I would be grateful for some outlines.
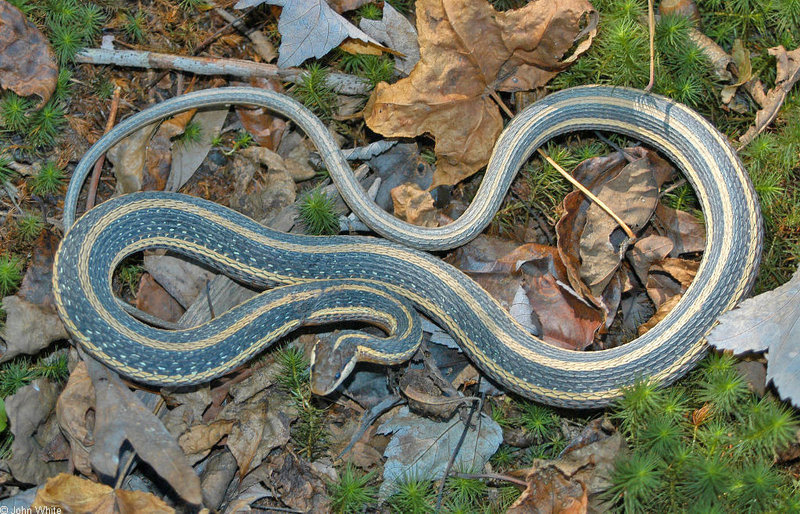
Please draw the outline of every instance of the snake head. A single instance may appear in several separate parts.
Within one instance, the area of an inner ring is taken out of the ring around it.
[[[311,378],[310,383],[311,391],[317,395],[324,396],[331,393],[350,375],[358,360],[356,344],[348,338],[349,333],[341,333],[332,340],[328,337],[319,337],[313,348],[311,355]]]

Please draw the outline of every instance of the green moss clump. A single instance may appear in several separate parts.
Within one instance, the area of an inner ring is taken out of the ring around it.
[[[618,458],[611,479],[612,485],[605,495],[621,510],[627,512],[786,512],[796,499],[791,476],[774,465],[776,453],[793,441],[798,427],[798,421],[792,409],[769,395],[759,398],[749,391],[743,378],[737,371],[733,357],[713,353],[683,383],[668,389],[659,389],[647,380],[640,380],[628,388],[616,406],[614,414],[632,450],[632,455]]]

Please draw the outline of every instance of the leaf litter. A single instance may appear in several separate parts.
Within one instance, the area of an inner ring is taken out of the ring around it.
[[[530,242],[500,243],[491,255],[466,259],[458,265],[478,279],[496,284],[487,286],[514,314],[526,326],[554,344],[570,348],[586,348],[606,337],[612,323],[623,323],[633,331],[657,309],[657,315],[677,301],[696,270],[697,256],[705,246],[704,226],[689,213],[668,207],[658,199],[663,193],[662,187],[675,178],[661,174],[656,155],[637,149],[625,149],[629,156],[639,160],[633,166],[621,153],[609,156],[615,171],[601,179],[594,173],[599,161],[584,163],[587,185],[613,199],[634,187],[642,188],[641,195],[648,205],[634,209],[630,223],[640,234],[626,249],[615,238],[616,228],[578,194],[559,211],[572,220],[565,236],[577,251],[560,252],[561,234],[556,246]],[[284,450],[297,417],[275,385],[274,372],[265,367],[240,372],[216,384],[185,393],[161,391],[168,408],[159,422],[154,415],[141,413],[147,427],[153,422],[164,424],[172,440],[172,451],[201,472],[202,485],[220,489],[220,502],[229,486],[227,509],[249,507],[253,502],[268,501],[303,510],[329,508],[326,485],[336,473],[327,463],[332,453],[312,463]],[[271,187],[292,198],[279,202],[280,211],[289,207],[316,171],[307,165],[310,155],[305,143],[297,144],[291,125],[262,111],[237,108],[236,120],[225,132],[243,127],[254,136],[257,146],[248,152],[236,151],[233,159],[247,157],[230,174],[238,196],[218,195],[222,199],[252,212],[261,219],[271,218],[273,211],[252,209],[240,198]],[[537,53],[536,48],[487,59],[474,71],[460,61],[447,69],[438,60],[433,64],[452,74],[453,94],[462,94],[455,86],[469,85],[470,73],[483,73],[483,68],[499,68],[498,73],[478,76],[485,90],[468,98],[483,110],[478,117],[500,119],[491,91],[514,91],[514,79],[520,89],[545,83],[590,44],[594,34],[593,9],[578,1],[564,17],[577,21],[558,34],[557,48],[564,49],[546,57],[552,61],[542,69],[530,64],[527,52]],[[397,460],[418,454],[418,463],[439,450],[427,441],[438,441],[448,429],[460,436],[464,422],[457,416],[445,422],[422,418],[408,411],[379,426],[386,433],[376,437],[374,427],[353,447],[363,470],[397,466]],[[170,123],[142,135],[131,151],[145,174],[128,179],[122,174],[116,184],[130,180],[142,187],[146,181],[157,189],[174,180],[185,182],[194,173],[189,188],[221,187],[206,177],[202,167],[179,165],[175,141],[190,120],[188,116]],[[75,368],[55,410],[58,423],[69,442],[68,452],[78,472],[93,479],[96,475],[90,456],[98,443],[95,439],[96,420],[92,418],[94,395],[90,377],[83,364]],[[412,190],[424,200],[424,216],[411,216],[418,220],[431,216],[437,223],[443,219],[438,207],[449,199],[424,191],[438,184],[452,184],[462,179],[461,172],[445,175],[444,169],[475,165],[480,159],[442,153],[440,133],[427,129],[418,131],[434,135],[438,161],[435,167],[421,158],[418,146],[400,160],[410,168],[401,182],[388,189]],[[449,34],[469,33],[473,24],[490,36],[514,42],[514,28],[535,26],[537,22],[512,10],[488,22],[486,5],[422,1],[416,15],[439,8],[442,40]],[[531,485],[562,484],[550,497],[574,501],[578,509],[586,507],[594,491],[586,477],[576,474],[592,467],[589,463],[571,468],[546,465],[528,473]],[[397,68],[413,75],[413,53],[400,45],[414,43],[412,24],[386,3],[381,21],[361,20],[364,33],[411,58],[404,71],[401,56],[394,56]],[[184,309],[195,303],[217,302],[202,286],[211,276],[196,280],[188,293],[166,288]],[[471,457],[478,468],[487,469],[484,464],[499,443],[493,427],[489,435],[477,431],[476,437],[490,440],[474,443],[488,448],[478,456],[467,450],[461,454]],[[378,382],[384,388],[367,386],[366,404],[388,393],[386,375],[381,370],[362,380]],[[350,417],[361,408],[344,396],[336,397],[330,408],[340,419]],[[426,67],[425,52],[442,51],[431,47],[438,35],[418,21],[420,43],[428,39],[429,48],[422,47],[423,58],[416,68]],[[122,490],[107,490],[96,494],[102,505],[121,501]],[[444,373],[453,366],[445,361],[441,372],[461,391],[475,383]],[[199,154],[219,162],[224,148],[200,148]],[[211,134],[223,136],[224,116],[218,112]],[[382,444],[397,445],[385,466],[381,461]],[[401,451],[399,440],[410,441],[412,431],[418,439],[410,453]],[[618,198],[615,213],[637,205],[627,198]],[[342,423],[340,438],[345,442],[357,423]],[[375,99],[403,81],[381,85],[373,95]],[[468,48],[469,56],[484,55],[486,43]],[[474,111],[454,109],[451,119],[473,121],[463,114]],[[57,486],[63,489],[89,490],[79,482]],[[342,2],[337,11],[359,8],[358,2]],[[282,176],[278,185],[270,186],[265,176],[275,174]],[[104,439],[98,442],[112,451],[119,434],[109,443]],[[494,144],[492,138],[474,140],[480,147]],[[537,495],[530,492],[518,501],[522,505]],[[170,475],[161,461],[155,471]],[[293,173],[291,161],[303,168],[301,173]],[[481,423],[491,426],[489,416],[481,414]],[[298,51],[323,51],[310,45]],[[410,115],[404,120],[419,125],[419,120]],[[429,108],[418,97],[414,106]],[[440,454],[437,460],[446,462],[450,455]],[[462,193],[461,186],[453,190],[455,198]],[[290,1],[286,0],[282,14],[287,14]],[[417,187],[403,185],[407,177]],[[55,446],[48,455],[61,455]],[[110,466],[101,466],[103,474],[110,472]],[[390,169],[381,179],[394,177]],[[552,25],[542,33],[557,32]],[[290,138],[289,150],[280,148]],[[600,451],[590,444],[592,456]],[[120,403],[130,409],[129,398]],[[230,484],[238,472],[238,485]],[[252,203],[269,203],[257,197]],[[369,32],[368,26],[377,27],[377,33]],[[431,141],[422,142],[427,152]],[[476,428],[467,429],[468,439]],[[328,40],[322,47],[334,48]],[[186,153],[194,160],[196,151]],[[291,36],[282,39],[292,45]],[[4,307],[14,303],[13,295]],[[182,170],[194,168],[187,176]],[[222,171],[232,171],[227,163]],[[144,256],[146,260],[164,256]],[[625,174],[644,179],[636,181]],[[401,463],[399,469],[412,469]],[[155,313],[164,315],[162,306]],[[51,420],[48,430],[57,425]],[[563,6],[548,7],[557,11]],[[225,192],[235,188],[228,184]],[[488,114],[493,109],[497,117]]]
[[[408,77],[391,84],[378,83],[365,109],[365,120],[370,129],[389,137],[413,137],[429,132],[436,141],[437,162],[432,187],[454,184],[473,174],[487,164],[491,151],[503,125],[499,108],[490,95],[497,91],[521,91],[543,86],[588,47],[595,33],[597,15],[589,3],[583,0],[557,1],[537,1],[515,11],[497,12],[484,0],[420,0],[417,4],[417,27],[421,58]],[[587,38],[570,57],[565,55],[577,41]],[[584,17],[589,18],[584,29],[579,28]]]

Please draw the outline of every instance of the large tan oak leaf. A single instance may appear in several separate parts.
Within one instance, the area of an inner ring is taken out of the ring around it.
[[[494,144],[502,129],[502,120],[499,109],[490,96],[494,92],[527,90],[544,85],[588,48],[595,33],[598,15],[588,0],[535,0],[523,8],[499,13],[485,0],[417,0],[416,16],[421,58],[408,77],[393,84],[379,83],[365,108],[365,120],[371,129],[386,136],[397,137],[412,137],[425,133],[431,133],[436,141],[437,167],[432,186],[454,184],[476,172],[488,162]]]

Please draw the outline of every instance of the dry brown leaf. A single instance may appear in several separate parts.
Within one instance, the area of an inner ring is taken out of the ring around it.
[[[164,188],[166,191],[177,192],[192,177],[202,164],[212,147],[212,140],[218,136],[228,115],[229,107],[219,109],[205,110],[196,113],[192,119],[200,128],[200,135],[196,141],[188,142],[182,142],[172,145],[170,173]]]
[[[451,263],[466,272],[504,306],[516,320],[529,330],[539,334],[545,341],[559,347],[580,350],[592,343],[595,334],[602,325],[606,317],[603,312],[580,298],[567,284],[566,270],[556,248],[532,243],[522,245],[509,251],[507,242],[482,236],[454,253]]]
[[[281,501],[290,507],[305,512],[325,512],[330,510],[330,500],[327,493],[326,482],[331,480],[327,477],[321,477],[314,467],[305,461],[299,459],[290,453],[282,453],[271,462],[272,466],[270,477],[270,482],[280,494]]]
[[[258,145],[276,151],[287,128],[287,124],[285,120],[275,116],[268,110],[262,107],[253,107],[236,105],[236,112],[244,128],[251,134]],[[251,79],[249,83],[237,83],[233,85],[247,85],[253,87],[258,87],[283,94],[284,90],[281,81],[259,77]]]
[[[721,91],[721,98],[724,104],[728,105],[733,99],[739,87],[749,81],[752,77],[752,68],[749,51],[745,48],[741,39],[737,38],[734,42],[732,50],[732,58],[736,66],[737,74],[737,79],[735,83],[723,87]]]
[[[659,203],[656,208],[654,221],[665,236],[669,237],[674,246],[669,255],[676,258],[682,254],[704,251],[706,242],[705,226],[689,213],[671,208]]]
[[[117,194],[124,194],[144,190],[163,190],[169,177],[172,159],[171,154],[172,138],[182,133],[186,125],[191,119],[195,111],[191,110],[179,114],[159,124],[153,124],[138,130],[115,145],[107,153],[108,160],[112,163],[117,182],[116,190]]]
[[[279,408],[267,409],[266,391],[243,403],[229,403],[219,415],[219,419],[228,419],[234,422],[227,440],[226,444],[238,463],[240,476],[244,476],[251,470],[259,466],[272,449],[286,444],[290,436],[288,419],[279,413]]]
[[[230,169],[235,178],[234,193],[230,200],[230,206],[258,221],[272,218],[284,208],[294,203],[296,196],[296,189],[294,181],[281,157],[266,148],[258,147],[251,147],[235,153]],[[260,164],[267,165],[268,173],[260,173]],[[254,180],[258,173],[261,180]]]
[[[648,274],[653,263],[662,260],[673,251],[674,245],[672,241],[666,237],[655,235],[650,235],[636,241],[632,248],[627,253],[628,258],[636,275],[642,283],[646,283]]]
[[[580,238],[581,278],[588,286],[595,297],[600,297],[618,268],[624,255],[619,249],[625,238],[617,222],[596,204],[592,203],[586,213],[586,222]],[[658,202],[658,192],[656,180],[651,170],[647,159],[638,159],[624,167],[617,175],[601,185],[595,194],[602,201],[635,232],[646,224],[652,215]]]
[[[55,90],[58,72],[54,54],[49,45],[47,39],[33,23],[27,20],[23,13],[8,2],[0,0],[0,87],[14,91],[21,96],[38,95],[42,99],[40,106],[48,101]]]
[[[516,514],[582,514],[587,512],[588,500],[587,488],[582,481],[574,480],[555,465],[547,465],[532,472],[525,478],[528,483],[527,488],[522,494],[509,508],[506,512]]]
[[[63,473],[48,480],[38,492],[31,506],[34,512],[61,512],[107,514],[132,514],[144,512],[156,514],[174,513],[175,511],[162,500],[152,494],[142,491],[116,490],[106,485],[98,483],[76,476]]]
[[[581,264],[580,255],[580,236],[586,223],[586,213],[591,203],[578,191],[574,191],[566,195],[562,203],[563,214],[556,225],[557,245],[561,259],[566,268],[569,285],[583,296],[596,304],[600,303],[586,284],[581,280],[580,273]],[[572,172],[575,179],[594,192],[602,182],[617,174],[627,162],[620,152],[606,156],[587,160],[579,164]]]
[[[93,477],[90,460],[90,450],[94,443],[93,437],[94,425],[95,393],[91,378],[88,374],[85,363],[81,360],[72,372],[64,389],[58,398],[56,409],[57,418],[63,432],[70,443],[72,463],[79,472],[89,477]]]
[[[178,301],[174,298],[160,285],[155,280],[149,273],[143,273],[136,295],[136,308],[141,310],[168,322],[174,322],[178,321],[185,311]]]
[[[775,56],[777,63],[777,70],[774,88],[769,90],[763,98],[756,98],[762,108],[756,114],[754,125],[749,128],[739,139],[740,145],[744,146],[748,144],[770,124],[776,117],[787,96],[795,84],[800,78],[800,47],[788,53],[782,45],[768,49],[769,54]],[[762,97],[763,87],[759,80],[754,87],[757,97]]]
[[[513,258],[515,271],[521,268],[523,281],[522,285],[541,329],[541,337],[546,341],[557,346],[581,351],[592,342],[595,334],[602,325],[605,317],[603,313],[582,299],[567,285],[566,269],[560,259],[557,248],[530,243],[522,246],[507,256],[501,258],[498,262],[510,262]]]
[[[200,424],[192,426],[178,438],[178,443],[186,454],[189,461],[192,465],[204,458],[217,443],[231,432],[234,422],[230,420],[217,420],[207,424]]]
[[[2,354],[0,354],[0,363],[21,354],[34,354],[46,347],[55,340],[64,339],[68,337],[55,309],[52,291],[52,280],[53,258],[59,243],[59,237],[45,229],[37,239],[32,250],[33,256],[24,276],[19,290],[16,296],[6,298],[3,305],[7,313],[7,321],[0,331]]]
[[[437,227],[438,223],[433,198],[429,192],[421,189],[417,184],[411,183],[407,183],[396,187],[391,190],[391,195],[394,206],[394,213],[397,217],[415,225],[427,227]]]
[[[52,292],[52,274],[54,257],[59,244],[60,238],[49,230],[44,230],[37,239],[32,250],[33,256],[32,261],[27,269],[18,292],[18,296],[32,303],[45,307],[52,307],[55,313],[54,298]]]
[[[179,496],[191,505],[200,505],[202,501],[200,481],[172,435],[167,431],[162,423],[128,388],[116,374],[90,357],[84,357],[95,389],[96,402],[95,445],[91,454],[92,467],[101,475],[107,477],[117,477],[120,450],[125,441],[129,442],[139,457],[172,487]]]
[[[169,295],[175,299],[184,309],[189,308],[198,296],[203,293],[207,285],[217,274],[186,259],[171,255],[149,254],[144,255],[144,268]]]
[[[491,92],[527,90],[544,85],[589,45],[595,33],[596,13],[587,0],[539,0],[517,10],[498,12],[485,0],[417,0],[416,11],[421,58],[408,77],[393,84],[379,83],[365,108],[365,120],[371,129],[386,136],[411,137],[430,132],[436,140],[437,168],[432,187],[444,184],[454,184],[474,173],[486,164],[502,127],[502,119],[498,107],[490,97]],[[564,55],[575,45],[575,41],[589,35],[569,58]],[[581,24],[588,17],[588,28],[581,30]]]
[[[680,283],[684,290],[689,286],[696,275],[700,263],[697,261],[692,261],[683,259],[671,258],[666,258],[651,267],[651,272],[662,272],[668,274]]]
[[[338,46],[341,50],[351,54],[362,55],[374,55],[378,56],[383,54],[383,47],[367,42],[355,39],[347,39]]]

